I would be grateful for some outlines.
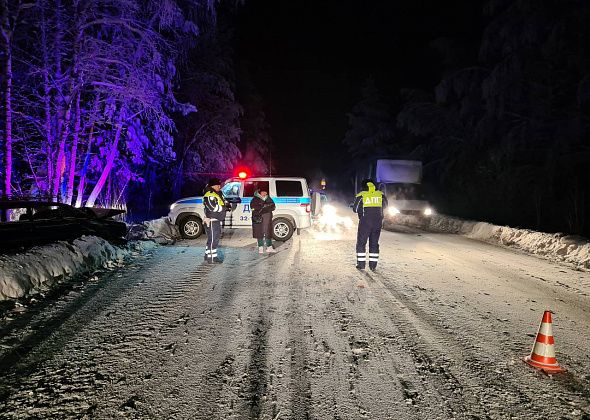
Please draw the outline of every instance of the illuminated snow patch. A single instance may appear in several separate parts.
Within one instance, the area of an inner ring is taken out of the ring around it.
[[[348,233],[353,229],[355,225],[351,217],[345,216],[340,216],[337,207],[333,205],[327,204],[322,207],[322,212],[314,224],[312,231],[312,233],[315,239],[324,241],[337,240],[341,239],[344,234]]]

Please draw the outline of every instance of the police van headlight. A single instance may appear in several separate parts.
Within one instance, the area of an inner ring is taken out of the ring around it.
[[[400,210],[395,207],[390,206],[387,211],[390,216],[394,216],[400,214]]]
[[[174,204],[170,205],[170,211],[173,211],[174,209],[177,205],[177,203],[172,203]]]
[[[434,213],[432,209],[430,208],[426,208],[423,213],[424,213],[425,216],[430,216]]]

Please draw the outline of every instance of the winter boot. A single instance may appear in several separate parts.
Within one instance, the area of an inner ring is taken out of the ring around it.
[[[258,248],[258,252],[259,254],[263,254],[264,252],[264,248],[263,246],[259,246]]]

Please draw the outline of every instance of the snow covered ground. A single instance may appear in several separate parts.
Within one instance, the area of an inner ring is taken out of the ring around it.
[[[443,215],[434,215],[427,221],[410,216],[397,216],[396,222],[404,225],[415,226],[435,232],[443,232],[463,235],[470,238],[504,246],[516,248],[529,253],[556,261],[563,262],[582,270],[590,269],[590,243],[588,239],[572,235],[566,235],[558,233],[552,234],[523,229],[494,225],[489,223],[464,220]]]
[[[116,246],[101,238],[90,236],[83,236],[71,242],[63,241],[41,246],[32,247],[23,252],[0,254],[0,300],[21,298],[27,295],[46,291],[56,284],[76,276],[91,273],[99,268],[121,266],[126,258],[152,248],[156,245],[152,242],[132,242],[127,246]]]
[[[130,256],[136,256],[155,247],[155,243],[162,244],[173,244],[180,236],[177,227],[167,222],[166,218],[161,218],[130,226],[128,238],[128,244],[120,246],[114,245],[101,238],[90,236],[84,236],[71,242],[63,241],[27,249],[23,252],[13,252],[0,254],[0,300],[21,298],[31,294],[47,292],[56,284],[77,276],[81,276],[102,268],[111,268],[122,265]]]
[[[513,250],[453,234],[426,232],[405,226],[381,233],[381,259],[377,273],[355,270],[355,228],[336,230],[326,226],[324,231],[306,231],[280,246],[276,255],[259,255],[249,230],[226,231],[221,243],[226,262],[218,266],[203,263],[204,238],[157,248],[124,267],[103,274],[97,280],[37,309],[33,308],[0,326],[0,418],[36,418],[247,419],[587,419],[590,414],[590,355],[587,344],[590,333],[590,274]],[[554,311],[553,331],[558,360],[569,372],[550,377],[526,365],[521,359],[529,354],[544,309]]]
[[[0,300],[19,298],[31,293],[47,291],[54,284],[77,275],[91,272],[99,268],[120,265],[128,256],[153,247],[151,243],[139,242],[131,242],[129,247],[117,247],[100,238],[85,236],[70,243],[62,242],[33,248],[23,253],[7,255],[0,254]],[[550,234],[489,224],[482,222],[467,221],[442,215],[435,215],[426,222],[413,217],[397,216],[396,222],[410,226],[418,226],[429,231],[459,234],[474,239],[505,246],[514,247],[527,252],[570,264],[579,269],[590,269],[590,242],[582,238],[557,234]],[[354,228],[353,217],[349,216],[350,211],[346,207],[330,205],[315,223],[315,228],[311,232],[314,238],[321,240],[338,239],[340,234]],[[135,241],[151,241],[161,244],[172,244],[181,238],[176,226],[169,223],[165,217],[130,226],[128,239]],[[388,227],[395,228],[394,224]]]

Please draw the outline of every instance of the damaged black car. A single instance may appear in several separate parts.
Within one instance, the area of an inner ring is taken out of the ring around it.
[[[6,249],[44,244],[61,240],[72,240],[84,235],[93,235],[109,240],[120,240],[127,234],[127,224],[113,219],[113,217],[122,214],[126,210],[101,208],[78,208],[61,203],[29,200],[0,200],[0,248]]]

